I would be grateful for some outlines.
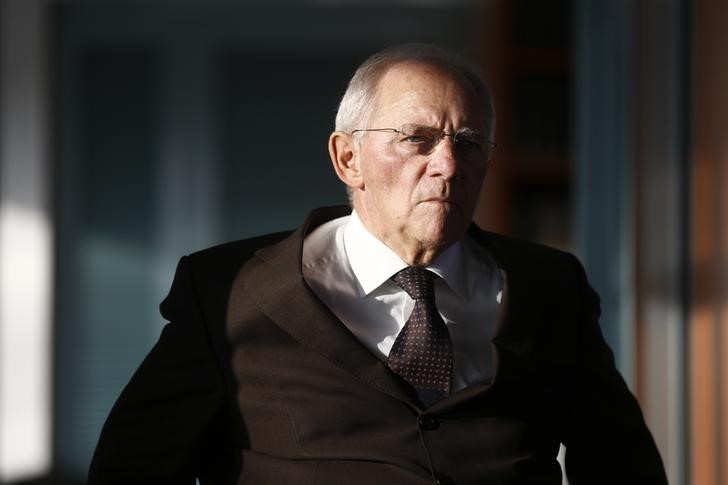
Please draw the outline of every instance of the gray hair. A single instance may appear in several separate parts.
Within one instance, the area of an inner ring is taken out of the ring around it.
[[[397,64],[415,62],[430,64],[443,67],[463,76],[471,85],[479,98],[484,119],[488,134],[492,136],[494,128],[495,116],[491,93],[478,66],[454,52],[447,51],[435,45],[414,43],[390,46],[370,56],[354,73],[340,102],[335,121],[335,129],[339,131],[350,132],[356,129],[366,128],[375,108],[375,100],[379,81],[389,68]]]

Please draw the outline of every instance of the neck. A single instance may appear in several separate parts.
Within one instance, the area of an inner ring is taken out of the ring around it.
[[[411,248],[404,248],[404,250],[399,250],[391,246],[384,241],[394,251],[410,266],[429,266],[442,252],[443,248],[439,247],[435,248],[419,248],[415,249]]]
[[[428,266],[450,245],[440,242],[430,243],[409,237],[404,232],[381,227],[373,223],[367,216],[366,212],[356,209],[357,214],[362,224],[367,231],[388,247],[404,261],[410,266]]]

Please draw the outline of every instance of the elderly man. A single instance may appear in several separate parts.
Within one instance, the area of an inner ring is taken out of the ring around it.
[[[297,231],[226,244],[183,258],[161,311],[170,323],[115,405],[101,435],[89,476],[89,484],[169,483],[260,484],[561,484],[561,469],[556,459],[561,442],[566,446],[566,471],[572,484],[666,484],[662,463],[635,401],[617,371],[598,326],[599,302],[576,259],[562,252],[484,232],[470,222],[493,148],[494,115],[488,89],[470,65],[433,46],[405,45],[387,49],[369,58],[355,73],[341,102],[328,147],[335,171],[347,188],[352,207],[315,210]]]

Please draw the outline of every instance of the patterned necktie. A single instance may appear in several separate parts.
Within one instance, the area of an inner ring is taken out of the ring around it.
[[[391,369],[414,387],[423,403],[428,406],[449,395],[453,356],[452,344],[448,330],[436,307],[435,301],[434,282],[435,274],[420,267],[408,267],[394,275],[392,279],[399,286],[415,301],[414,309],[394,343],[388,358],[388,364]]]

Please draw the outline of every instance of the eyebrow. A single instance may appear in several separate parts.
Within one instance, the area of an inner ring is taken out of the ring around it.
[[[468,127],[463,127],[455,131],[455,133],[472,135],[483,136],[484,136],[482,131]]]
[[[416,123],[408,123],[400,126],[400,129],[405,128],[419,128],[439,131],[448,132],[439,128],[427,125]],[[453,131],[452,133],[462,133],[475,134],[482,135],[483,131],[466,126]]]

